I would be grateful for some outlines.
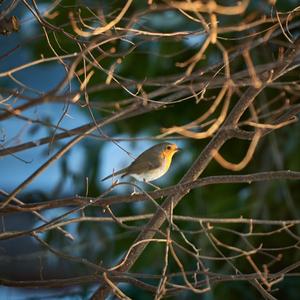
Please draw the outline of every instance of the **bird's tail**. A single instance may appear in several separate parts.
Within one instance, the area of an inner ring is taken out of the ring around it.
[[[124,174],[123,175],[122,177],[127,175],[126,173],[128,168],[126,168],[128,167],[124,168],[107,176],[104,178],[100,180],[103,181],[104,181],[112,177],[120,175]]]

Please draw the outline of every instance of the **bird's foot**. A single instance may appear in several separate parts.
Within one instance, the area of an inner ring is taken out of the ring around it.
[[[132,196],[138,194],[138,192],[137,192],[135,187],[133,187],[133,191],[130,195]]]

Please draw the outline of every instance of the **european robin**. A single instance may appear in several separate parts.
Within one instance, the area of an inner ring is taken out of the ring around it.
[[[101,182],[114,176],[121,175],[121,177],[130,176],[134,177],[138,181],[150,182],[159,178],[165,174],[168,170],[171,164],[172,160],[174,154],[180,150],[176,144],[168,143],[161,143],[153,146],[139,155],[129,166],[122,169],[109,175],[101,180]]]

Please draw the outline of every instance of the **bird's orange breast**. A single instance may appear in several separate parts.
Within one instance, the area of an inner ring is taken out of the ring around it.
[[[161,155],[163,159],[162,162],[163,160],[163,166],[162,166],[165,172],[168,170],[171,164],[173,155],[174,155],[174,152],[168,151],[163,151]]]

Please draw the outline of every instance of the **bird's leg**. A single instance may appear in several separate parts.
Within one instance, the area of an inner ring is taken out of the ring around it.
[[[136,192],[135,185],[133,188],[133,191],[130,195],[132,196],[139,193]]]
[[[144,181],[145,183],[153,187],[157,190],[160,190],[160,187],[155,185],[152,183],[145,180]]]
[[[134,180],[133,181],[134,185],[133,186],[133,193],[132,191],[131,196],[139,193],[136,191],[135,183],[137,182]]]

